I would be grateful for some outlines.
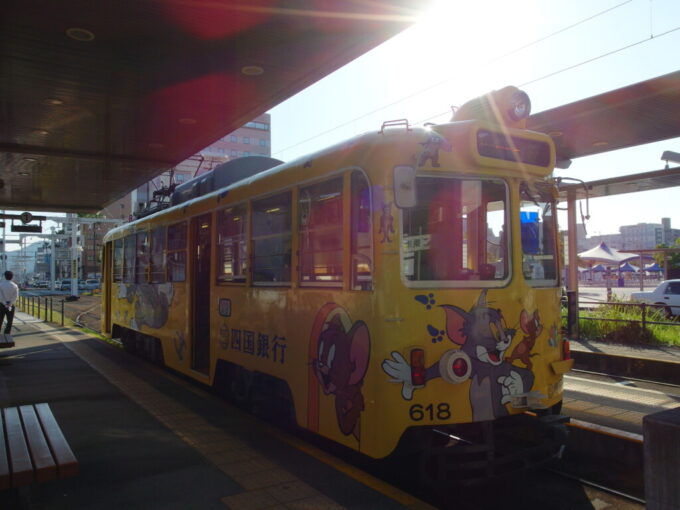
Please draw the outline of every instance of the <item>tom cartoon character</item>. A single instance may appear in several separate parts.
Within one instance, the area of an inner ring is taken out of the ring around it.
[[[505,405],[511,401],[513,396],[522,395],[530,391],[535,377],[530,370],[514,366],[504,359],[504,354],[510,345],[516,331],[506,327],[501,310],[489,307],[486,301],[486,290],[484,290],[473,307],[468,311],[453,305],[441,305],[446,315],[446,336],[461,349],[448,351],[435,363],[426,370],[425,382],[441,376],[451,383],[456,378],[448,376],[451,368],[465,374],[459,381],[470,379],[469,398],[474,421],[494,419],[509,414]],[[391,377],[393,382],[402,383],[402,395],[404,399],[411,400],[414,389],[411,379],[411,368],[400,353],[392,351],[392,359],[383,360],[382,368]]]
[[[360,435],[359,417],[364,408],[364,400],[361,391],[364,377],[368,367],[370,348],[370,339],[368,327],[363,321],[356,321],[347,332],[338,316],[334,318],[318,338],[318,358],[311,360],[314,372],[326,395],[335,395],[335,409],[339,427],[343,434],[348,435],[352,434],[358,441]]]

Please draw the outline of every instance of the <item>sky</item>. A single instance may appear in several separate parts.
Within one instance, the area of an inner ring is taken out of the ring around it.
[[[415,25],[272,109],[272,156],[287,161],[364,132],[378,130],[384,121],[406,118],[415,126],[427,122],[448,122],[452,108],[489,91],[514,84],[528,93],[535,113],[679,70],[680,66],[680,0],[515,0],[479,0],[475,1],[439,0]],[[644,223],[660,223],[662,217],[670,217],[674,228],[680,228],[680,209],[677,200],[678,188],[590,200],[590,219],[586,223],[588,235],[616,233],[621,225]],[[574,177],[588,181],[662,169],[665,163],[659,158],[664,150],[680,151],[680,138],[576,159],[568,170],[556,170],[555,175]],[[566,229],[566,218],[561,219],[561,227]]]

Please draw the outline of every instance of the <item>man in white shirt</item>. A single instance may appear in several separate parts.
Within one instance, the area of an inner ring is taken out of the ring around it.
[[[15,304],[19,294],[18,286],[12,281],[13,275],[12,271],[4,271],[5,280],[0,282],[0,328],[6,315],[7,318],[7,322],[4,333],[10,335],[11,331],[15,308]]]

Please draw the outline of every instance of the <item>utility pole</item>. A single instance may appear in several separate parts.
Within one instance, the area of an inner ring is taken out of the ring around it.
[[[70,270],[71,278],[71,296],[77,299],[79,295],[78,292],[78,248],[77,221],[77,215],[74,213],[70,213],[66,216],[71,219],[70,223],[71,229],[71,272]]]
[[[50,269],[50,276],[51,274],[50,283],[50,288],[53,292],[55,290],[56,268],[56,254],[55,227],[51,227],[52,234],[51,237]]]

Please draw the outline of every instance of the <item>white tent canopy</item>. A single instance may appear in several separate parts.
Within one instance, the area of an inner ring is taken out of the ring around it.
[[[578,254],[579,259],[584,262],[593,263],[601,263],[610,266],[617,266],[626,261],[639,258],[640,256],[636,254],[620,252],[617,250],[608,246],[603,241],[597,246]]]

